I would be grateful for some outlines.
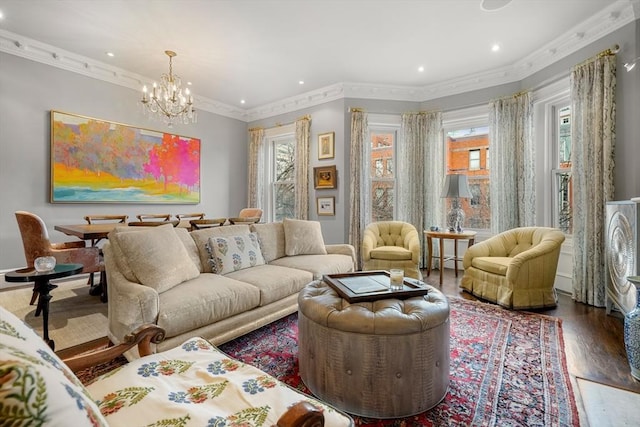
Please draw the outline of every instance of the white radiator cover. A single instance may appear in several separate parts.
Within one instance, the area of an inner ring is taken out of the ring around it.
[[[634,309],[636,302],[636,294],[635,287],[625,278],[638,275],[640,264],[640,253],[638,249],[640,241],[640,204],[633,200],[606,202],[605,246],[606,313],[610,313],[613,307],[625,314]]]

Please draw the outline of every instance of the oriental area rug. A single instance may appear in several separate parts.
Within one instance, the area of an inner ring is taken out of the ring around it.
[[[450,298],[451,316],[451,331],[450,386],[444,400],[434,408],[419,415],[403,419],[383,420],[354,417],[357,426],[579,426],[579,417],[566,364],[560,319],[533,313],[510,311],[490,304],[465,300],[460,298]],[[218,347],[233,357],[260,368],[296,389],[309,393],[298,374],[297,347],[297,313]]]

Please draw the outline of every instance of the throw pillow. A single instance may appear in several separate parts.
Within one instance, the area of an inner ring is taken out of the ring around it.
[[[200,273],[198,268],[189,256],[183,243],[176,233],[172,225],[164,225],[134,232],[120,233],[113,235],[117,240],[123,255],[127,260],[134,274],[141,284],[154,288],[160,293],[165,291],[180,283],[197,277]]]
[[[210,256],[209,262],[214,273],[221,274],[225,274],[247,268],[265,264],[256,233],[226,237],[210,237],[207,246]]]
[[[95,427],[108,425],[96,404],[79,380],[39,336],[13,314],[0,307],[0,401],[0,424],[10,426],[19,426],[26,425]]]
[[[285,218],[283,222],[285,235],[286,256],[323,254],[327,254],[322,234],[320,223],[316,221],[298,220]]]

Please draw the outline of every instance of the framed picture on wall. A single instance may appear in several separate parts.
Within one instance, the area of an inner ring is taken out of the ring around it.
[[[320,216],[331,216],[335,215],[335,197],[317,197],[317,214]]]
[[[200,202],[200,139],[158,131],[52,110],[51,115],[51,203],[143,203],[166,204],[196,204]]]
[[[335,157],[334,151],[335,149],[335,132],[327,132],[329,133],[318,134],[318,159],[331,159]]]
[[[337,176],[336,165],[331,165],[333,166],[314,167],[314,189],[333,189],[337,188]]]

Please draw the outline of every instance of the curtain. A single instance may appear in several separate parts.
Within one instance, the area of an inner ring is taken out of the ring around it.
[[[596,306],[605,306],[605,280],[604,267],[605,263],[604,236],[605,208],[606,202],[612,200],[614,193],[613,175],[614,171],[616,65],[615,56],[605,52],[573,68],[571,73],[572,155],[573,209],[573,233],[574,243],[573,266],[573,298],[577,301]]]
[[[370,194],[368,174],[369,174],[370,144],[368,138],[368,128],[367,115],[364,111],[357,109],[351,109],[351,130],[350,137],[351,141],[350,150],[350,207],[349,230],[349,243],[354,246],[356,254],[357,266],[357,270],[360,270],[362,266],[361,251],[362,235],[366,226],[366,219],[370,217]]]
[[[309,151],[310,123],[311,121],[309,115],[295,121],[296,150],[295,151],[296,160],[295,175],[295,218],[304,220],[308,220],[309,202]]]
[[[490,186],[491,230],[495,234],[517,227],[535,225],[535,147],[532,139],[533,113],[531,92],[523,92],[510,97],[492,101],[489,105],[489,125],[490,169]]]
[[[248,177],[248,195],[247,206],[264,209],[262,198],[264,192],[262,186],[262,172],[264,167],[261,148],[264,136],[264,130],[261,128],[249,129]]]
[[[440,194],[444,175],[443,148],[441,135],[442,125],[442,116],[440,112],[428,113],[406,113],[402,115],[402,142],[398,147],[397,170],[396,174],[397,186],[398,220],[407,222],[415,226],[419,234],[422,251],[421,256],[420,267],[425,269],[427,261],[428,251],[423,231],[436,224],[440,224],[443,218],[443,204]]]

